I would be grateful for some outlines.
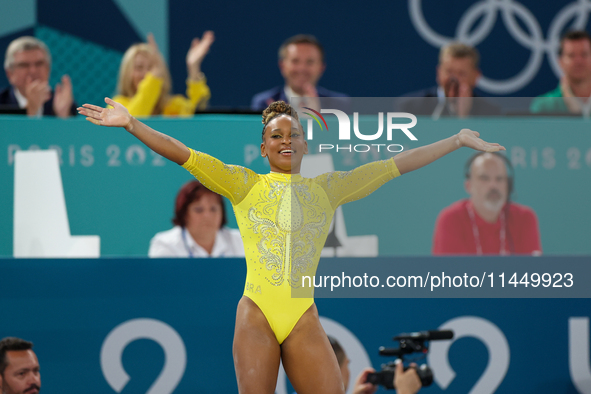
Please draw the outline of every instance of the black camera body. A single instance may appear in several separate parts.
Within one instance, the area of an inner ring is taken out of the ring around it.
[[[447,340],[453,338],[453,332],[449,330],[428,331],[406,334],[400,334],[392,339],[399,342],[399,347],[394,349],[380,347],[379,352],[381,356],[394,356],[398,358],[399,362],[403,362],[405,355],[416,353],[421,353],[425,356],[428,352],[428,344],[424,343],[433,340]],[[380,385],[388,389],[395,389],[394,385],[395,367],[397,362],[391,362],[386,364],[382,365],[382,370],[378,372],[368,374],[366,382],[376,385]],[[419,368],[407,366],[404,367],[405,372],[408,368],[415,368],[418,376],[421,382],[422,387],[426,387],[432,384],[433,380],[433,371],[426,365],[421,365]]]
[[[369,373],[367,376],[366,382],[376,385],[380,385],[387,389],[395,389],[394,385],[395,369],[396,362],[391,362],[387,364],[384,364],[381,371],[374,373]],[[426,365],[424,364],[419,367],[415,368],[418,376],[421,382],[422,387],[426,387],[432,384],[433,380],[433,371]],[[415,367],[405,366],[404,371]]]

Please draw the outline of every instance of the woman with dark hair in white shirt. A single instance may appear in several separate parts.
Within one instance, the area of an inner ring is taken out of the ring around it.
[[[149,257],[244,257],[244,247],[238,230],[225,227],[227,221],[222,196],[209,190],[198,181],[190,181],[181,188],[177,195],[175,205],[175,215],[172,221],[175,226],[170,230],[158,233],[150,241]]]

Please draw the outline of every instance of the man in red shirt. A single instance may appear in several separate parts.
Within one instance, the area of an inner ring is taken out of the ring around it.
[[[436,222],[433,245],[433,255],[463,254],[482,255],[534,254],[539,255],[542,251],[537,216],[531,208],[511,202],[509,198],[513,187],[512,173],[508,175],[508,169],[512,171],[510,162],[502,155],[495,153],[479,153],[472,157],[466,165],[466,175],[465,188],[470,197],[452,204],[441,211]]]

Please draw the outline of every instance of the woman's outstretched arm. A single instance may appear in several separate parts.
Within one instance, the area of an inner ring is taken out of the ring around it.
[[[468,147],[476,150],[492,152],[506,149],[498,143],[489,143],[479,138],[480,134],[478,132],[467,129],[462,129],[459,133],[453,136],[428,145],[402,152],[394,157],[394,161],[400,173],[403,174],[420,168],[452,152],[461,147]]]
[[[112,127],[124,127],[129,133],[133,135],[155,152],[168,159],[180,165],[184,164],[190,158],[190,151],[183,143],[175,139],[153,129],[131,116],[125,107],[109,98],[105,98],[105,102],[113,108],[103,108],[95,105],[85,104],[77,110],[82,115],[86,116],[87,120],[97,125]]]

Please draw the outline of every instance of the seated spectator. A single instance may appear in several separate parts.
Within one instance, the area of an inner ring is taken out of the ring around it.
[[[39,363],[36,355],[32,349],[33,343],[14,337],[6,337],[0,341],[0,392],[3,394],[38,394],[41,386],[40,369]]]
[[[579,114],[584,113],[588,116],[591,112],[591,72],[591,36],[585,31],[571,31],[562,36],[559,49],[559,64],[563,74],[556,89],[542,95],[533,100],[530,109],[534,113],[564,113]]]
[[[442,210],[436,221],[433,245],[433,255],[467,254],[474,255],[493,255],[526,254],[539,255],[542,251],[537,216],[531,208],[514,203],[510,199],[514,181],[511,164],[505,156],[497,153],[478,153],[468,160],[465,169],[465,189],[470,196],[469,199],[461,200]]]
[[[48,83],[51,70],[51,55],[46,45],[35,37],[23,36],[12,41],[6,51],[4,63],[4,67],[10,86],[0,92],[0,105],[25,109],[28,116],[34,117],[49,116],[57,116],[63,118],[76,115],[77,106],[74,102],[72,84],[68,75],[62,76],[61,82],[55,86],[54,92]]]
[[[175,215],[172,221],[175,226],[170,230],[156,234],[150,242],[149,257],[241,257],[245,256],[243,244],[239,231],[225,227],[227,221],[222,197],[218,194],[211,191],[197,181],[190,181],[183,186],[177,194],[175,206]]]
[[[113,99],[126,107],[132,116],[146,116],[157,115],[174,116],[193,115],[196,109],[206,109],[210,95],[210,91],[204,75],[201,71],[201,64],[214,40],[214,32],[206,31],[201,39],[194,38],[186,57],[188,75],[186,97],[179,95],[171,95],[172,84],[170,74],[167,66],[159,51],[153,36],[149,35],[147,44],[143,43],[131,46],[124,55],[120,67],[118,85],[118,95]]]
[[[404,112],[409,112],[415,115],[429,115],[437,118],[441,116],[452,116],[465,117],[477,115],[482,116],[500,115],[500,108],[480,97],[474,90],[481,75],[479,67],[479,53],[474,47],[461,43],[452,43],[441,48],[439,56],[439,63],[436,69],[436,76],[437,86],[407,94],[400,101],[400,109]]]
[[[251,109],[255,111],[261,111],[268,107],[272,102],[281,101],[289,102],[291,98],[299,97],[310,98],[337,97],[349,97],[345,94],[329,90],[317,85],[324,72],[326,67],[323,47],[315,37],[310,35],[296,35],[286,40],[279,48],[279,68],[284,79],[284,85],[275,87],[271,89],[257,94],[252,98]],[[317,103],[302,103],[301,106],[319,107]]]

